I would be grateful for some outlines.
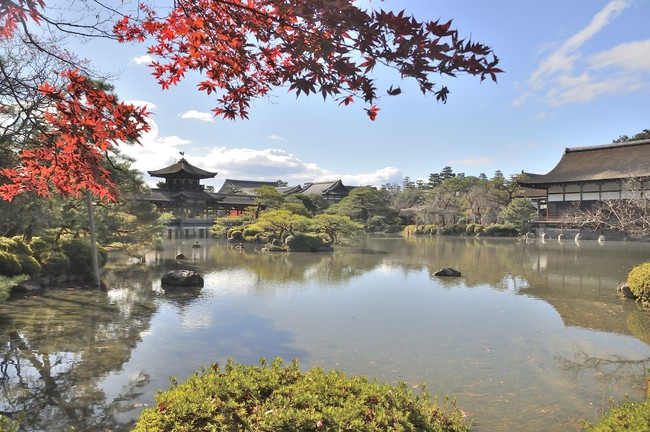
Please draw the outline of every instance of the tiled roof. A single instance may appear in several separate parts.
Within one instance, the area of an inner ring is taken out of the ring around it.
[[[350,191],[342,184],[341,180],[331,182],[307,183],[304,187],[301,193],[304,194],[313,194],[324,195],[328,194],[339,195],[347,195]]]
[[[523,186],[544,188],[551,184],[574,183],[624,179],[632,177],[650,177],[650,140],[641,140],[615,144],[586,147],[567,148],[559,163],[548,174],[532,177],[518,183]]]
[[[260,187],[265,186],[277,187],[278,185],[277,181],[255,181],[243,180],[225,179],[224,183],[219,190],[218,193],[231,193],[232,191],[236,191],[239,193],[252,193],[253,190]]]
[[[167,167],[158,170],[148,171],[149,175],[156,177],[167,177],[182,174],[187,174],[191,177],[200,178],[211,178],[216,176],[218,172],[210,172],[192,165],[183,158],[176,163]]]
[[[291,186],[277,187],[275,188],[279,193],[287,195],[291,194],[295,194],[302,193],[303,189],[300,185],[296,185],[298,186]]]
[[[213,196],[218,197],[219,201],[222,205],[256,205],[255,201],[255,197],[247,195],[235,194],[230,194],[214,193]]]

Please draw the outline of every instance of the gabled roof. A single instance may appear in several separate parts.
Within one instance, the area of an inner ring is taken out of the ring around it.
[[[277,181],[255,181],[243,180],[225,179],[223,184],[217,193],[231,193],[236,190],[238,193],[251,194],[254,189],[264,186],[270,186],[275,188],[279,185]]]
[[[149,175],[156,177],[176,177],[183,176],[191,178],[212,178],[216,176],[218,172],[210,172],[202,169],[190,164],[182,157],[178,162],[165,168],[160,169],[158,170],[148,171]]]
[[[552,184],[575,183],[624,179],[632,177],[650,177],[650,140],[640,140],[616,144],[586,147],[567,148],[561,159],[554,169],[545,175],[535,176],[518,183],[525,187],[545,188]]]
[[[285,195],[302,193],[303,189],[302,190],[302,186],[298,185],[296,186],[290,186],[276,187],[275,189],[280,193]]]
[[[306,183],[303,189],[300,193],[305,194],[332,195],[345,195],[349,194],[349,189],[342,184],[341,180],[331,182]]]

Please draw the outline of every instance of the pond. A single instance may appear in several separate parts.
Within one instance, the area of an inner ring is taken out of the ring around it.
[[[578,431],[583,421],[595,421],[609,405],[610,398],[621,401],[628,397],[641,401],[646,395],[646,371],[650,364],[650,313],[638,309],[633,301],[621,299],[615,289],[633,266],[649,259],[650,245],[645,243],[506,239],[369,237],[329,254],[266,253],[251,245],[241,251],[223,242],[203,240],[200,248],[192,248],[193,241],[168,241],[163,251],[149,253],[146,264],[128,264],[118,253],[103,272],[108,291],[63,289],[15,299],[0,305],[0,412],[23,416],[23,431],[128,431],[143,407],[152,406],[157,389],[169,389],[171,375],[182,381],[194,371],[231,357],[239,363],[257,364],[260,358],[298,359],[302,368],[340,369],[351,375],[361,374],[392,384],[404,381],[417,393],[424,382],[429,392],[452,396],[474,422],[473,431]],[[160,276],[172,268],[196,269],[205,277],[205,287],[191,290],[161,290]],[[432,275],[443,266],[460,270],[460,278],[442,278]],[[188,258],[182,263],[173,259],[181,252]]]

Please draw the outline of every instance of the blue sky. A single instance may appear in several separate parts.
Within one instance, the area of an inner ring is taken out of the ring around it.
[[[633,135],[650,127],[650,25],[650,0],[550,0],[538,3],[518,0],[477,1],[463,0],[374,0],[375,7],[406,11],[420,19],[451,20],[461,35],[491,46],[505,71],[496,84],[473,77],[441,78],[437,81],[452,90],[447,104],[440,104],[432,97],[424,97],[411,82],[398,83],[404,92],[398,97],[386,97],[379,101],[380,111],[376,121],[369,121],[360,102],[343,108],[318,96],[297,98],[278,88],[270,100],[254,100],[249,120],[230,121],[212,117],[213,100],[196,90],[192,79],[170,90],[162,91],[147,68],[146,45],[118,45],[105,41],[95,41],[83,46],[80,52],[106,71],[116,73],[115,90],[122,100],[148,103],[152,112],[152,132],[143,139],[143,146],[123,148],[136,159],[136,167],[143,171],[158,169],[175,162],[183,151],[188,162],[219,174],[207,183],[219,187],[225,178],[255,180],[283,180],[292,185],[313,181],[341,180],[348,185],[402,184],[402,178],[423,179],[447,166],[471,176],[485,173],[490,177],[499,169],[507,176],[521,172],[547,173],[554,167],[567,147],[607,144],[622,135]]]

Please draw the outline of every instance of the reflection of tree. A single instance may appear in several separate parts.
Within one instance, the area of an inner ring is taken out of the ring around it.
[[[170,253],[162,256],[159,262],[164,265],[165,270],[171,268],[188,268],[208,272],[237,269],[245,269],[254,274],[261,281],[275,283],[302,282],[314,280],[327,284],[336,284],[358,276],[377,267],[386,256],[388,252],[361,250],[357,246],[349,247],[338,246],[334,252],[323,253],[279,252],[261,252],[263,245],[255,244],[246,244],[243,250],[234,248],[224,242],[206,242],[203,260],[189,260],[180,263],[168,257],[181,251],[188,256],[183,249],[178,249],[175,244],[169,247]],[[161,274],[163,270],[159,267],[156,271]]]
[[[642,392],[646,391],[648,365],[650,365],[650,358],[635,360],[630,360],[624,357],[614,356],[610,358],[603,358],[591,356],[581,349],[574,354],[574,358],[570,359],[561,357],[556,358],[559,369],[572,374],[577,382],[583,375],[593,377],[597,380],[604,383],[614,383],[621,389],[635,389]]]
[[[21,413],[25,416],[20,427],[25,430],[109,430],[117,430],[118,422],[115,417],[123,408],[119,401],[107,401],[104,392],[97,386],[102,376],[121,367],[130,357],[131,351],[140,339],[140,334],[148,328],[149,319],[154,310],[149,304],[143,303],[135,291],[116,300],[111,298],[111,292],[56,290],[40,296],[12,301],[4,304],[0,337],[0,384],[1,388],[0,411],[9,415]],[[148,382],[148,377],[141,377],[128,384],[121,397],[128,398],[139,394],[137,389]]]

